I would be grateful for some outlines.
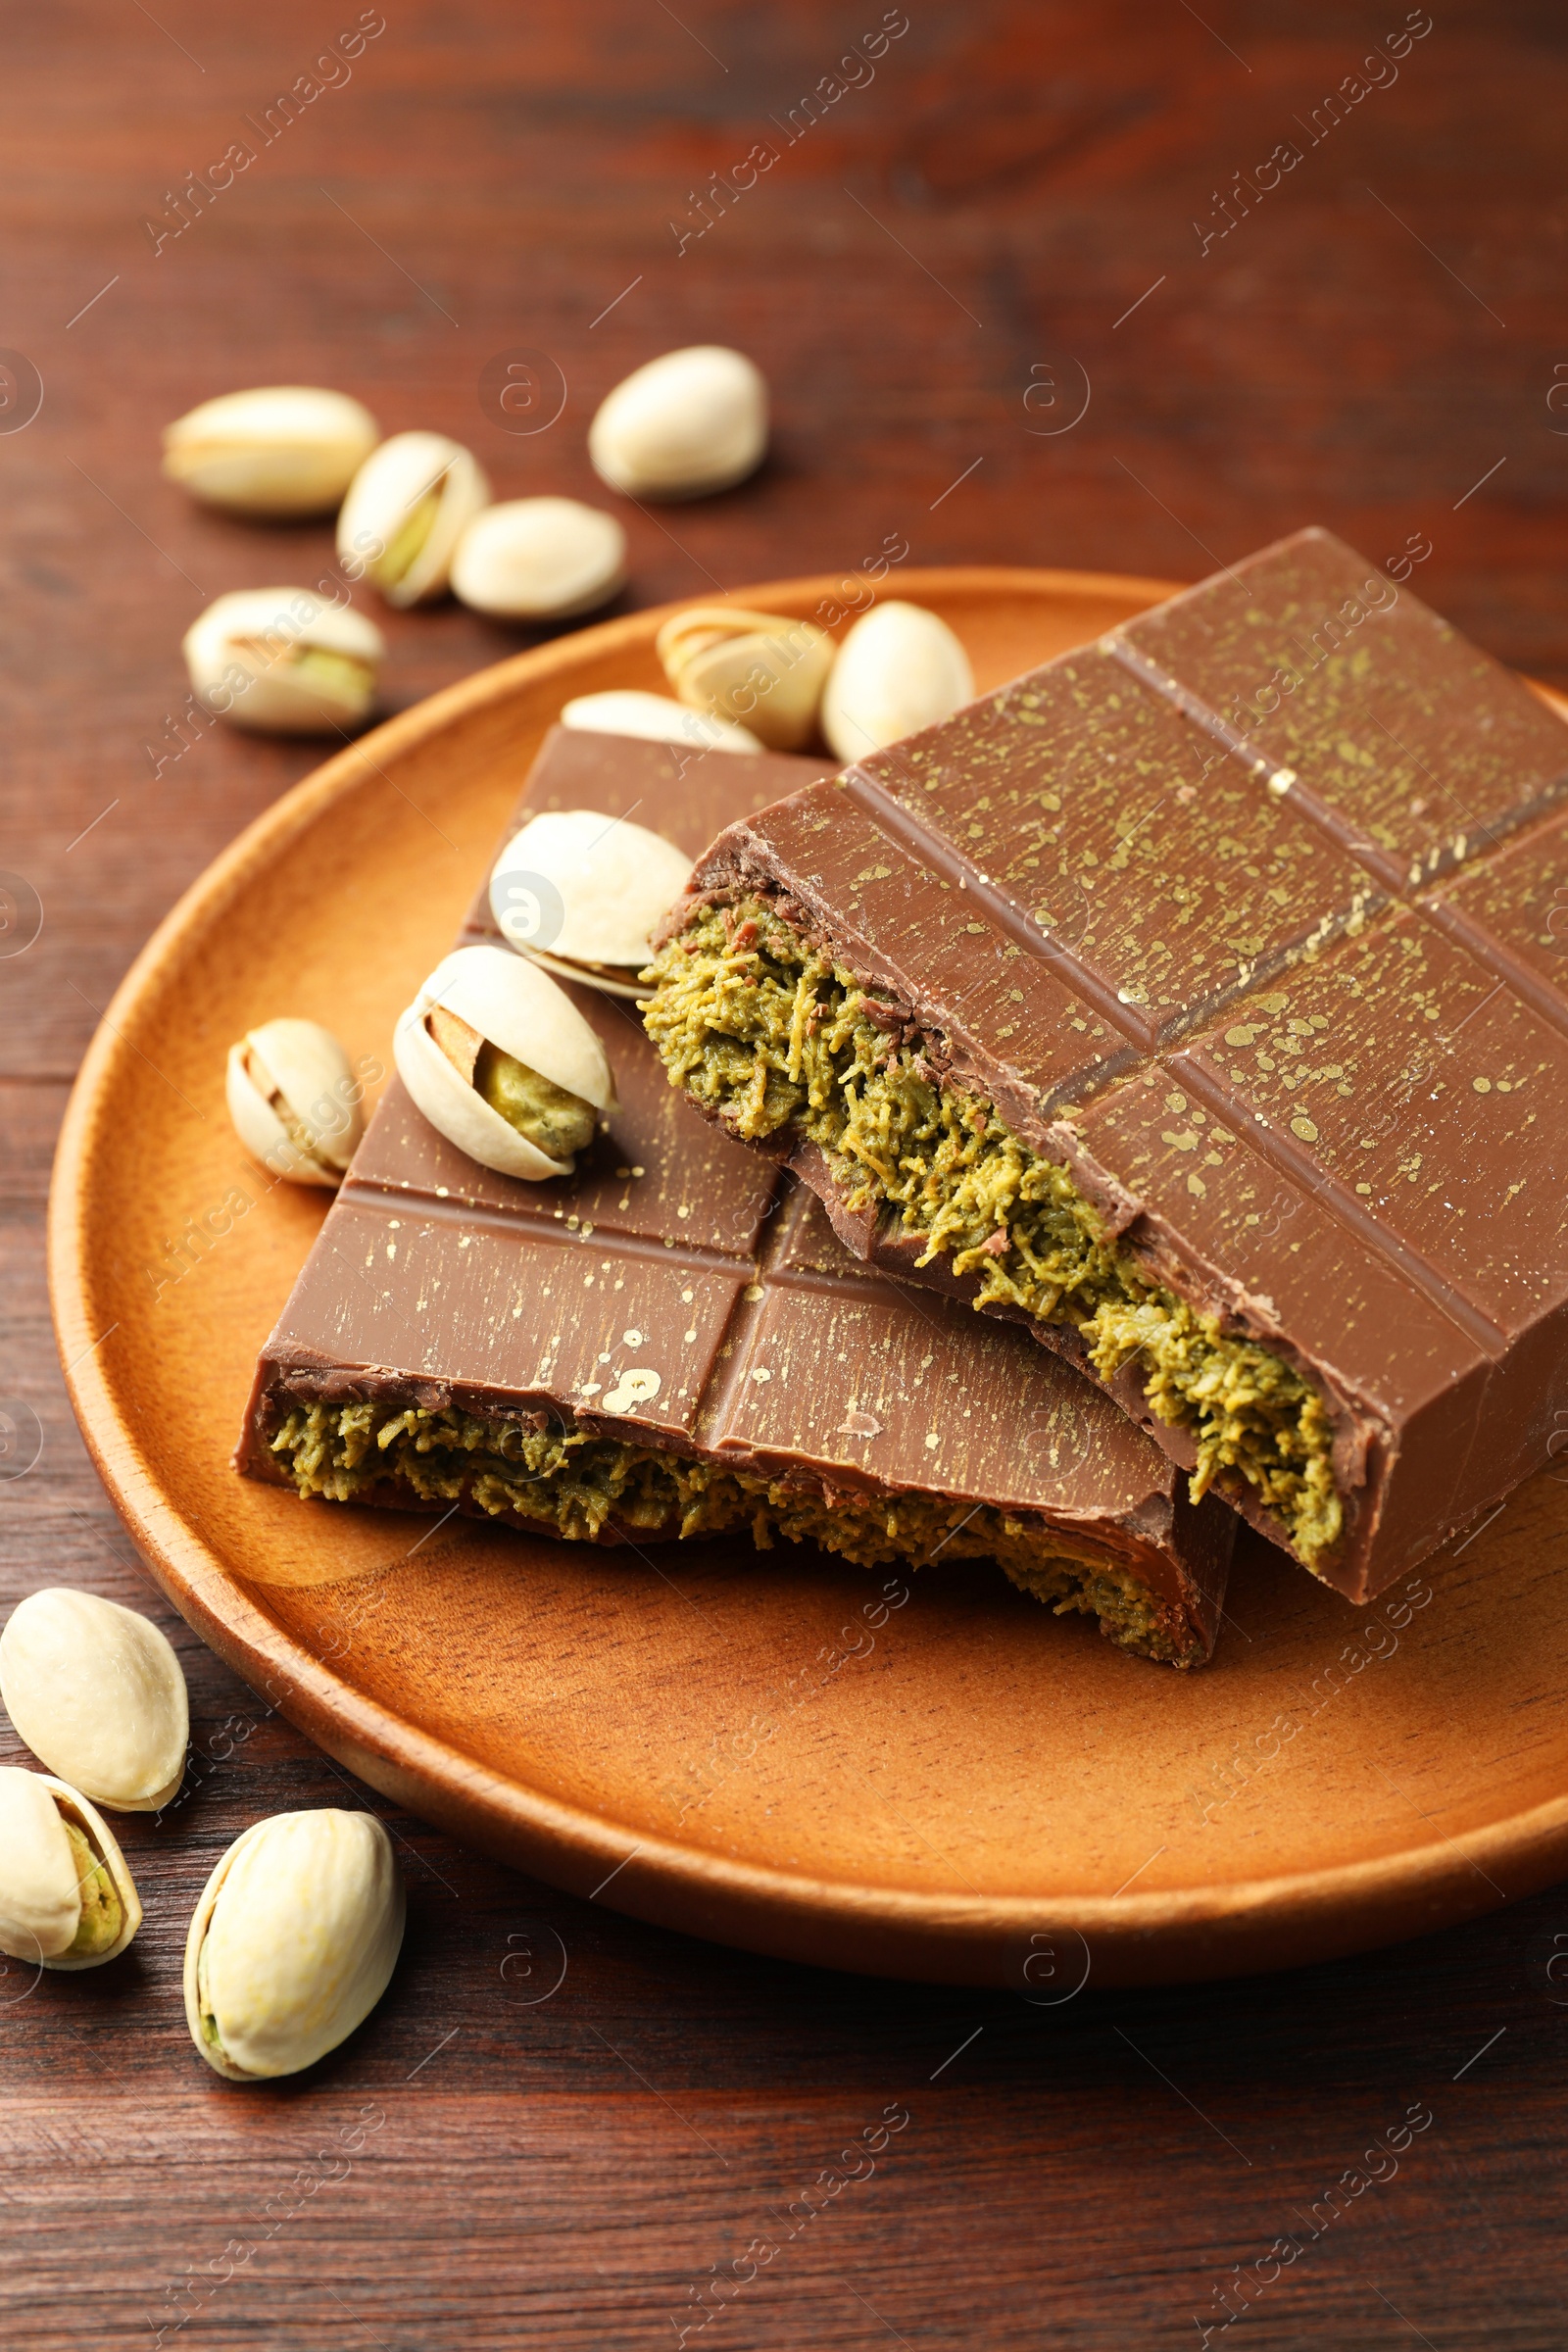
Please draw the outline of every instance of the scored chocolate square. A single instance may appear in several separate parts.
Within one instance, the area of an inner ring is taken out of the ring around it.
[[[720,836],[668,923],[648,1022],[676,1082],[709,1118],[788,1163],[815,1188],[857,1256],[1011,1317],[1099,1380],[1165,1448],[1330,1584],[1364,1601],[1542,1464],[1568,1364],[1568,732],[1545,702],[1328,533],[1304,531]]]
[[[809,1542],[867,1566],[989,1559],[1055,1609],[1087,1612],[1122,1646],[1185,1667],[1212,1648],[1236,1522],[1214,1499],[1194,1505],[1172,1464],[1078,1371],[1039,1355],[1024,1335],[867,1272],[842,1248],[814,1197],[773,1164],[690,1118],[629,1006],[576,984],[568,992],[606,1043],[620,1100],[570,1179],[527,1184],[483,1169],[438,1135],[394,1081],[380,1104],[258,1367],[238,1466],[307,1495],[488,1517],[536,1534],[630,1544],[737,1530],[764,1547],[776,1538]],[[651,825],[693,856],[721,825],[823,772],[806,760],[673,749],[556,729],[540,753],[514,821],[546,808],[592,808]],[[482,888],[461,944],[498,939]]]

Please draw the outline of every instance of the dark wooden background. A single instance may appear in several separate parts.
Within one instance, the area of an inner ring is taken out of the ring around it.
[[[1562,2344],[1566,1893],[1359,1962],[1218,1987],[1081,1996],[1065,2006],[809,1973],[680,1939],[556,1895],[394,1817],[412,1896],[405,1960],[371,2025],[301,2083],[236,2093],[187,2044],[177,1981],[184,1922],[214,1856],[260,1813],[350,1799],[343,1777],[205,1654],[149,1586],[86,1461],[54,1366],[40,1250],[52,1140],[83,1043],[130,957],[186,882],[318,754],[210,729],[157,770],[184,694],[178,637],[213,593],[318,574],[324,530],[254,530],[196,513],[157,475],[158,428],[202,396],[254,382],[319,381],[361,394],[389,428],[436,425],[471,443],[504,495],[550,488],[597,498],[583,440],[596,402],[634,363],[690,340],[732,340],[758,357],[777,392],[774,454],[759,480],[710,504],[630,518],[633,604],[855,562],[900,531],[918,562],[996,560],[1194,576],[1302,521],[1331,523],[1376,560],[1430,545],[1413,584],[1503,658],[1563,682],[1568,379],[1562,124],[1568,113],[1568,28],[1550,0],[1432,0],[1432,29],[1313,142],[1313,112],[1407,16],[1402,2],[906,0],[907,26],[793,145],[779,125],[883,14],[879,0],[753,8],[702,0],[384,0],[385,28],[266,146],[248,125],[357,18],[357,3],[15,0],[1,14],[0,340],[14,355],[0,432],[1,863],[42,902],[42,936],[0,960],[2,1393],[43,1429],[38,1466],[0,1485],[0,1603],[46,1582],[77,1582],[151,1611],[178,1642],[192,1682],[197,1764],[178,1811],[127,1835],[150,1919],[131,1956],[96,1977],[0,1980],[0,2337],[11,2352],[87,2345],[482,2347],[672,2345],[719,2267],[724,2307],[688,2342],[729,2348],[1180,2345],[1224,2320],[1223,2290],[1416,2104],[1431,2125],[1233,2324],[1255,2347]],[[406,704],[526,641],[453,609],[390,623],[392,702]],[[865,2178],[766,2261],[746,2251],[890,2103],[911,2119]],[[559,421],[519,435],[480,396],[486,362],[523,347],[548,353],[567,387]],[[695,193],[767,140],[781,160],[699,237]],[[179,232],[171,195],[239,139],[257,158]],[[1302,160],[1225,235],[1219,196],[1286,139]]]

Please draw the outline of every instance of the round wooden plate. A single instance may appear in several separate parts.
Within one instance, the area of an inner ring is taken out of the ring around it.
[[[224,1048],[250,1025],[280,1012],[315,1017],[385,1063],[394,1016],[447,947],[546,727],[568,696],[613,685],[660,687],[653,612],[588,629],[504,662],[397,717],[291,790],[188,891],[130,971],[85,1058],[58,1151],[49,1249],[59,1342],[74,1401],[100,1472],[144,1557],[182,1615],[261,1694],[373,1787],[472,1842],[567,1888],[662,1924],[799,1960],[878,1973],[1009,1985],[1036,2002],[1068,2000],[1084,1982],[1160,1981],[1290,1965],[1442,1926],[1545,1884],[1568,1868],[1567,1485],[1544,1473],[1472,1537],[1357,1612],[1260,1543],[1244,1542],[1214,1664],[1189,1677],[1121,1656],[1081,1620],[1057,1620],[983,1567],[925,1571],[892,1609],[862,1574],[810,1552],[721,1543],[663,1547],[660,1562],[464,1525],[299,1501],[230,1470],[254,1360],[318,1226],[326,1197],[268,1182],[240,1151],[223,1111]],[[1163,581],[976,568],[906,574],[896,592],[941,611],[965,640],[984,689],[1169,594]],[[839,583],[821,578],[744,590],[747,605],[810,614]]]

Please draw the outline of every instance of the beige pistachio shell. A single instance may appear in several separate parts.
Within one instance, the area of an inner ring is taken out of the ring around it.
[[[698,753],[709,750],[756,754],[765,749],[760,739],[747,728],[710,713],[697,712],[669,697],[640,690],[604,690],[574,698],[563,707],[560,722],[569,729],[617,735],[689,747]]]
[[[338,559],[357,577],[361,570],[392,605],[405,609],[439,597],[448,587],[454,553],[468,523],[490,502],[490,482],[469,451],[442,434],[413,430],[392,437],[377,447],[356,475],[341,508],[337,529]]]
[[[611,599],[625,582],[626,538],[614,516],[565,497],[539,497],[506,502],[486,508],[469,522],[458,544],[452,563],[451,585],[458,598],[478,612],[504,618],[542,619],[571,616],[591,610]]]
[[[172,1800],[182,1781],[189,1731],[186,1684],[177,1656],[160,1629],[145,1617],[98,1595],[67,1587],[38,1590],[16,1605],[0,1637],[0,1695],[20,1737],[47,1767],[96,1803],[118,1811],[156,1811]]]
[[[492,912],[508,943],[527,954],[536,946],[562,963],[640,968],[651,956],[650,932],[687,886],[693,861],[661,836],[633,822],[582,809],[541,811],[511,840],[494,866],[489,887]],[[548,937],[539,928],[540,899],[553,891],[561,915]],[[533,887],[541,881],[549,887],[543,895]]]
[[[302,2071],[342,2042],[368,2017],[390,1982],[405,1929],[405,1893],[387,1834],[380,1822],[364,1812],[327,1809],[274,1816],[254,1825],[226,1851],[208,1883],[191,1921],[184,1961],[184,2009],[195,2045],[214,2070],[235,2081],[272,2079]]]
[[[854,624],[841,643],[821,702],[821,726],[830,747],[845,762],[862,758],[947,717],[975,695],[972,671],[962,645],[948,624],[930,611],[899,600],[876,606]]]
[[[500,1115],[447,1057],[430,1034],[426,1016],[438,1004],[505,1054],[592,1107],[609,1111],[616,1106],[613,1078],[600,1039],[563,990],[533,962],[499,947],[478,946],[456,951],[436,968],[398,1022],[394,1035],[394,1057],[400,1077],[417,1108],[443,1136],[483,1166],[529,1182],[571,1174],[574,1161],[551,1158]]]
[[[183,648],[192,686],[207,708],[248,729],[288,734],[337,733],[365,718],[373,701],[386,643],[372,623],[347,606],[330,605],[314,590],[285,586],[233,592],[217,598],[184,635]]]
[[[204,402],[165,429],[163,471],[204,503],[232,513],[262,516],[304,516],[335,510],[354,475],[378,441],[380,427],[359,401],[329,389],[281,385],[231,393]]]
[[[271,1172],[293,1182],[335,1188],[348,1166],[363,1131],[362,1094],[340,1042],[319,1023],[283,1017],[260,1025],[228,1050],[224,1097],[241,1143]]]
[[[127,1947],[141,1924],[142,1906],[121,1849],[98,1811],[84,1796],[55,1776],[0,1767],[0,1951],[30,1964],[71,1972],[104,1964]],[[88,1879],[71,1837],[74,1830],[82,1842]],[[96,1936],[91,1933],[94,1915],[100,1924]],[[88,1948],[71,1950],[80,1939]]]
[[[809,621],[724,606],[690,608],[666,620],[656,638],[657,653],[676,695],[688,707],[747,725],[768,749],[797,750],[812,733],[824,685],[834,661],[834,643],[825,631]]]
[[[769,423],[766,381],[751,360],[728,347],[704,345],[675,350],[642,366],[612,390],[598,410],[589,431],[589,455],[596,469],[611,486],[638,499],[680,499],[708,495],[729,487],[753,471],[764,454]]]

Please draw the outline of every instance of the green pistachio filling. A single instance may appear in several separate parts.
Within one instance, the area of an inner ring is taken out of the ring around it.
[[[474,1065],[473,1085],[484,1101],[526,1140],[552,1159],[566,1160],[593,1142],[597,1113],[590,1103],[555,1084],[487,1041],[480,1047]]]
[[[1064,1167],[1042,1159],[1006,1128],[986,1099],[938,1082],[920,1038],[899,1044],[867,1009],[876,1004],[849,971],[816,952],[763,901],[748,897],[731,907],[704,906],[654,961],[644,1022],[676,1084],[746,1141],[762,1141],[789,1123],[826,1154],[836,1183],[855,1208],[883,1203],[897,1209],[903,1230],[925,1242],[921,1265],[945,1254],[956,1273],[978,1279],[977,1306],[993,1300],[1020,1307],[1038,1321],[1074,1324],[1102,1378],[1138,1357],[1148,1404],[1163,1421],[1190,1430],[1197,1449],[1193,1495],[1245,1479],[1285,1528],[1302,1560],[1315,1570],[1341,1538],[1344,1511],[1332,1469],[1333,1428],[1323,1399],[1293,1365],[1163,1289],[1113,1237]]]
[[[80,1923],[66,1955],[71,1958],[90,1957],[111,1949],[123,1928],[123,1907],[106,1866],[94,1855],[84,1833],[70,1821],[63,1820],[77,1876],[81,1904]]]
[[[744,1531],[762,1551],[777,1540],[820,1545],[864,1568],[920,1567],[936,1559],[987,1558],[1058,1614],[1075,1610],[1095,1617],[1120,1646],[1177,1666],[1198,1662],[1201,1645],[1125,1562],[1034,1520],[938,1495],[841,1494],[830,1501],[805,1488],[580,1431],[538,1431],[503,1418],[363,1404],[302,1404],[290,1410],[270,1445],[302,1495],[353,1502],[380,1489],[380,1498],[465,1505],[569,1540],[593,1541],[608,1524],[652,1535],[691,1538]]]

